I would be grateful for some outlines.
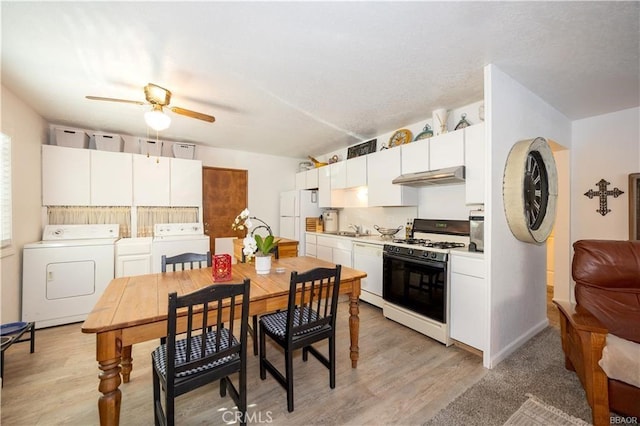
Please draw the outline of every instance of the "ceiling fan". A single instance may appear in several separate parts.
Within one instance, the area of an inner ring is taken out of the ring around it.
[[[152,83],[148,83],[144,88],[146,102],[140,101],[112,98],[93,96],[86,96],[87,99],[94,100],[115,102],[128,103],[139,105],[152,105],[152,110],[145,113],[145,120],[148,125],[155,130],[164,130],[169,127],[170,121],[170,117],[163,113],[163,107],[166,107],[174,113],[201,120],[211,123],[215,121],[215,117],[209,115],[179,107],[169,107],[172,92],[168,90]]]

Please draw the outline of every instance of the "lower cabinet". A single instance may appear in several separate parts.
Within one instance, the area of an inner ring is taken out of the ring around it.
[[[487,322],[487,288],[485,278],[485,263],[483,258],[452,254],[451,261],[451,289],[450,300],[451,304],[450,321],[450,334],[453,339],[480,350],[486,350]]]
[[[325,235],[318,235],[316,239],[317,244],[316,247],[316,258],[347,267],[352,267],[352,241],[348,238],[324,236]]]

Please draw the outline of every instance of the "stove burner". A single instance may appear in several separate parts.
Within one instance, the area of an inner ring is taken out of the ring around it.
[[[427,242],[423,244],[421,244],[425,247],[429,247],[443,249],[448,249],[461,247],[465,247],[465,243],[447,242]]]
[[[410,239],[394,239],[393,241],[394,243],[398,243],[416,245],[424,245],[430,242],[432,240],[424,239],[408,238]]]

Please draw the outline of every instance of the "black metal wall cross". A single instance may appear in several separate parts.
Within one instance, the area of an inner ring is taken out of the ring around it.
[[[607,197],[612,196],[615,198],[624,193],[624,192],[618,189],[617,187],[612,190],[607,190],[607,186],[611,183],[603,179],[602,179],[596,184],[598,187],[598,192],[591,189],[584,194],[586,196],[591,199],[595,196],[599,196],[599,208],[597,212],[604,216],[611,211],[607,206]]]

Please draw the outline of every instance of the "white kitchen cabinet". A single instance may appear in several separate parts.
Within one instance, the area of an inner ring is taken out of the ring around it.
[[[131,206],[133,198],[133,177],[132,154],[94,150],[89,150],[90,154],[91,174],[90,186],[91,202],[91,206]]]
[[[305,238],[305,255],[311,257],[317,257],[317,249],[316,234],[306,233]]]
[[[450,301],[451,305],[450,320],[450,332],[451,338],[480,350],[486,350],[487,322],[487,287],[485,279],[485,265],[484,258],[452,254],[451,259],[451,292]]]
[[[140,155],[133,155],[133,197],[134,205],[143,206],[169,206],[171,201],[170,194],[170,187],[171,183],[170,172],[170,162],[171,158]]]
[[[485,123],[475,125],[464,128],[465,138],[465,172],[466,176],[465,183],[465,194],[466,204],[484,204],[485,199]]]
[[[318,168],[318,206],[321,208],[328,208],[332,207],[331,181],[330,168],[327,166]]]
[[[170,205],[175,207],[184,206],[200,206],[202,203],[202,165],[201,161],[175,158],[170,158]]]
[[[464,130],[458,130],[429,138],[429,170],[433,170],[464,165],[465,156],[464,155]]]
[[[316,250],[316,258],[333,263],[342,265],[346,267],[352,267],[352,241],[347,238],[318,235],[316,239],[317,243]]]
[[[306,189],[306,171],[304,171],[296,173],[295,178],[295,189],[297,190],[301,190]]]
[[[363,186],[367,186],[367,160],[366,156],[359,156],[361,157],[352,158],[345,161],[346,165],[346,187],[351,188]]]
[[[346,163],[344,161],[340,162],[334,163],[327,166],[330,170],[331,190],[339,189],[343,189],[347,187]]]
[[[396,185],[392,184],[392,180],[401,174],[401,151],[398,147],[389,149],[366,155],[367,161],[368,207],[381,206],[413,206],[418,204],[417,188],[403,185]]]
[[[421,172],[429,170],[430,167],[429,162],[429,147],[430,139],[424,139],[406,144],[400,146],[401,152],[401,168],[402,174]]]
[[[90,151],[86,149],[69,148],[49,145],[42,145],[42,202],[43,206],[58,205],[74,205],[89,206],[91,201],[91,168]]]
[[[316,168],[296,173],[296,189],[318,189],[318,169]]]

